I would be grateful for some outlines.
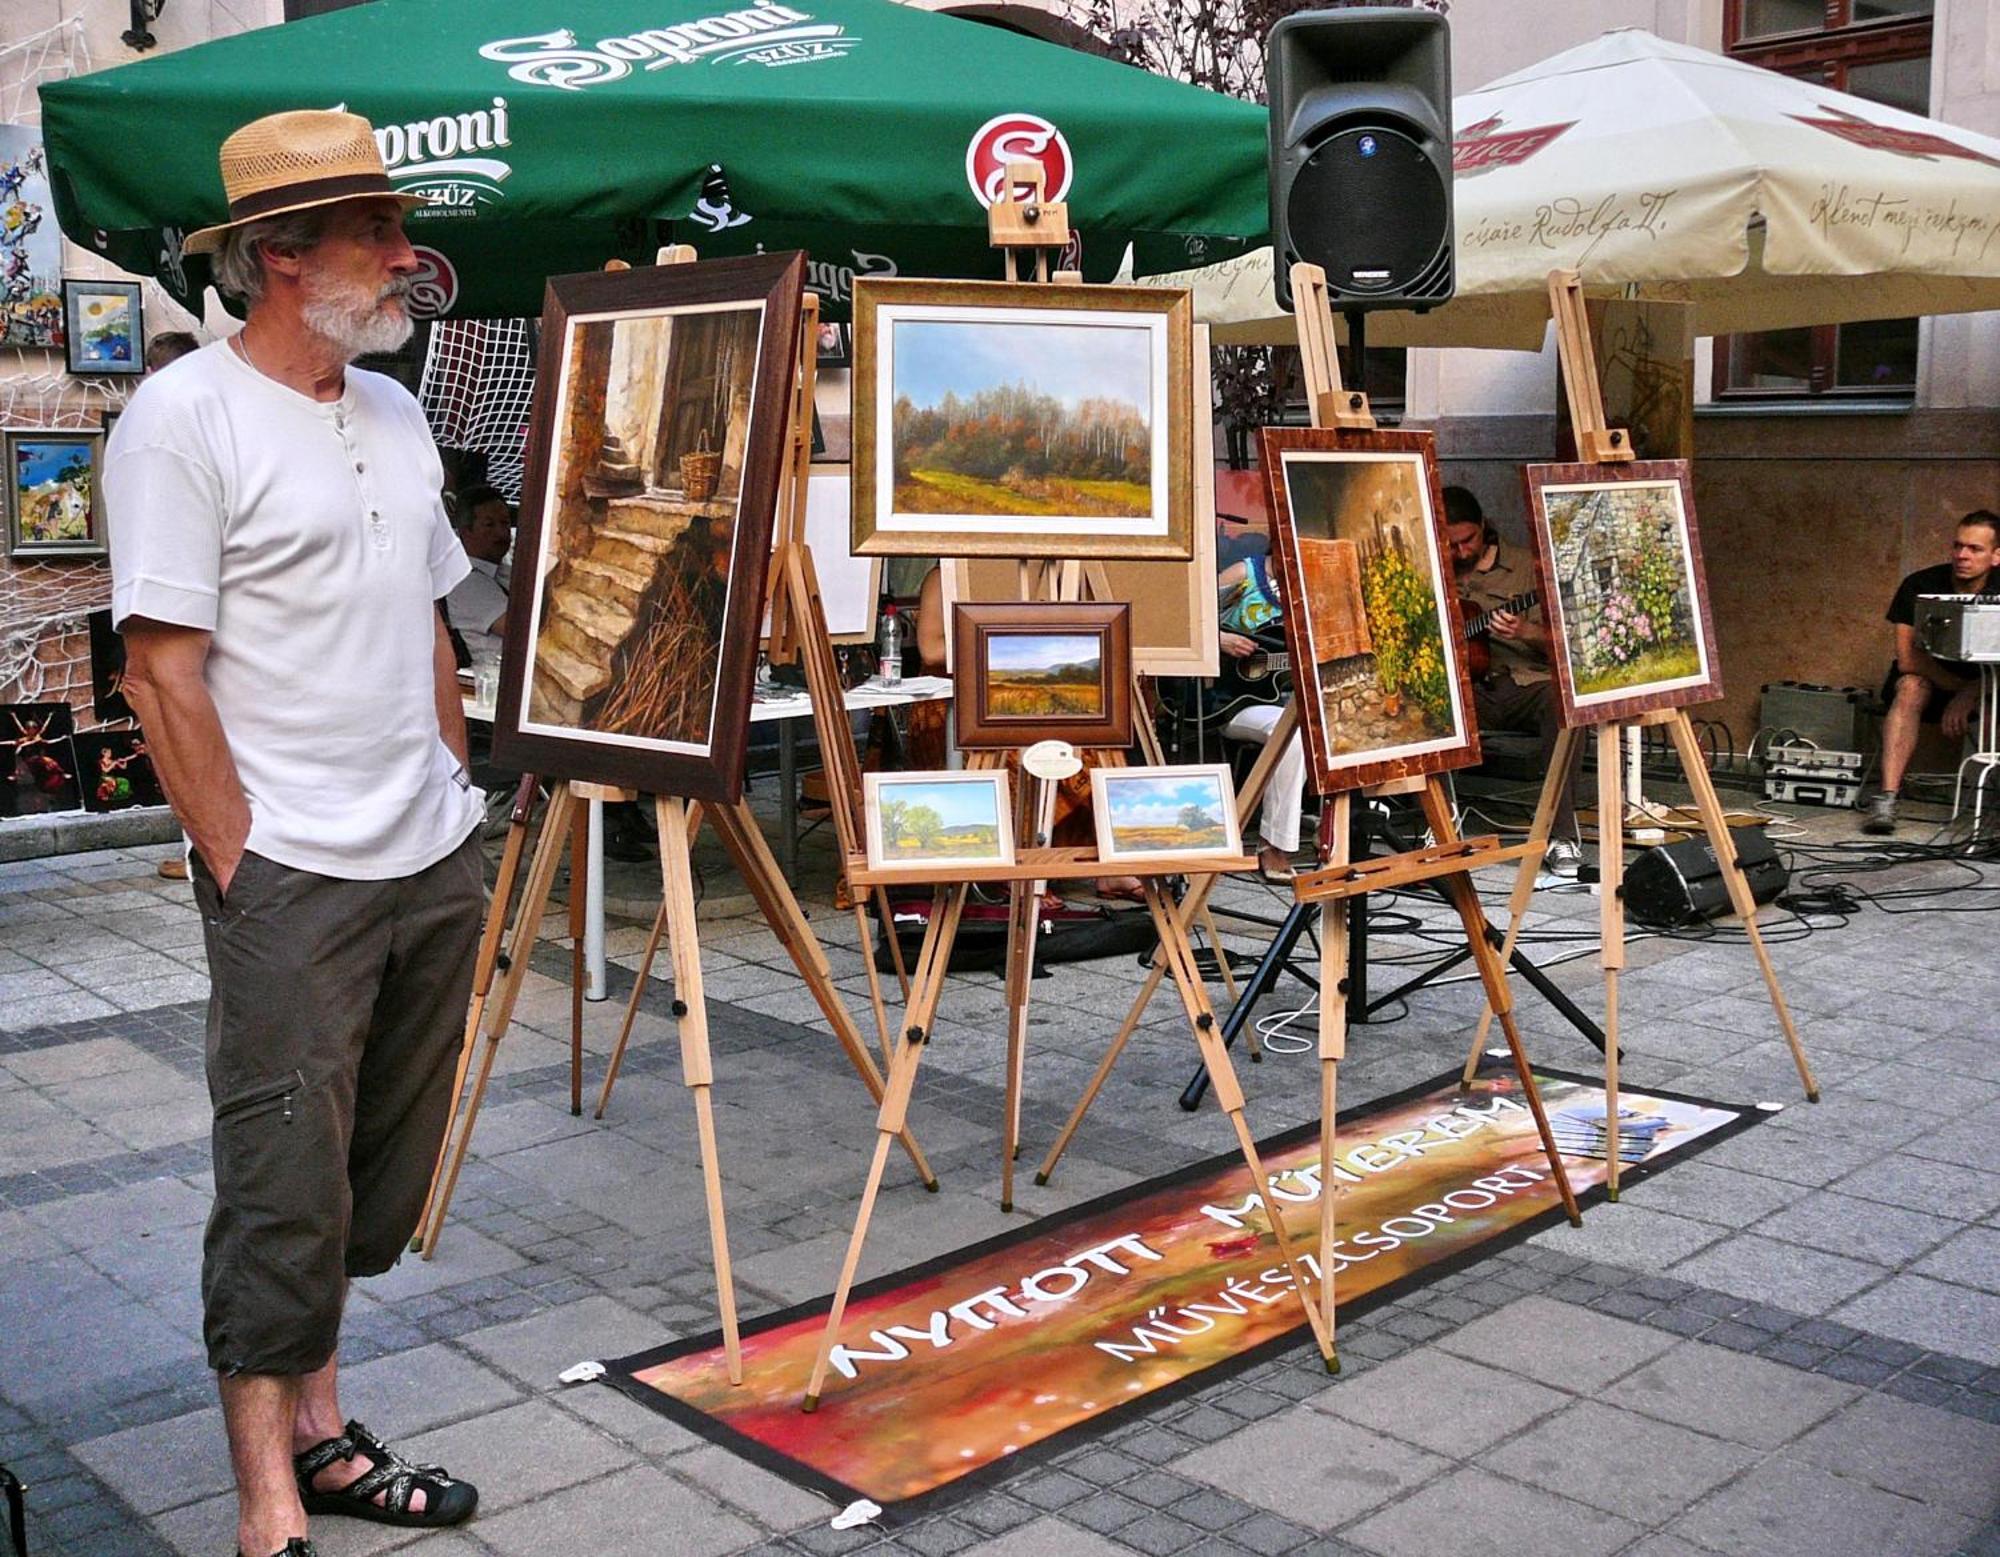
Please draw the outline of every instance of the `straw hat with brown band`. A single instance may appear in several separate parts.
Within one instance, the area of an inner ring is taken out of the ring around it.
[[[227,137],[220,150],[220,166],[229,209],[229,221],[192,232],[183,242],[184,254],[204,254],[218,249],[233,229],[257,220],[349,200],[387,197],[400,201],[406,211],[433,203],[422,197],[401,193],[392,187],[369,121],[355,114],[324,109],[281,112],[252,121]]]

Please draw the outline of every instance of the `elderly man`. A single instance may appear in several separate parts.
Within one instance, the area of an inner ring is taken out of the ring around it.
[[[466,739],[451,652],[435,605],[468,568],[439,500],[441,465],[418,405],[392,380],[347,366],[357,355],[396,349],[412,330],[405,295],[417,263],[401,226],[410,198],[392,193],[367,121],[341,112],[270,115],[234,133],[220,151],[231,221],[189,237],[190,252],[215,252],[218,283],[249,306],[244,330],[175,362],[142,385],[113,433],[104,475],[113,539],[114,616],[127,640],[129,691],[174,810],[187,833],[212,985],[206,1042],[216,1184],[202,1276],[205,1341],[219,1387],[238,1491],[238,1545],[244,1557],[310,1554],[307,1514],[339,1513],[407,1526],[456,1524],[474,1510],[476,1490],[437,1467],[412,1465],[339,1411],[335,1357],[347,1279],[388,1270],[412,1237],[440,1142],[483,906],[478,799],[465,774]]]

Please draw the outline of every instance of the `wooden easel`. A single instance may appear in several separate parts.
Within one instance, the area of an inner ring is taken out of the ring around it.
[[[1606,988],[1605,1055],[1607,1197],[1618,1200],[1621,1170],[1618,1123],[1619,1055],[1619,976],[1626,963],[1623,891],[1625,802],[1624,732],[1664,726],[1672,742],[1736,913],[1740,916],[1809,1102],[1818,1103],[1820,1092],[1757,925],[1757,906],[1741,867],[1727,819],[1685,708],[1670,708],[1596,724],[1600,874],[1600,960]],[[1607,427],[1580,280],[1576,271],[1551,271],[1548,284],[1564,385],[1581,462],[1604,464],[1629,463],[1635,456],[1624,430]],[[1510,958],[1533,894],[1534,880],[1576,742],[1590,738],[1592,726],[1576,726],[1561,731],[1529,832],[1533,852],[1523,858],[1510,900],[1509,926],[1499,957]],[[1478,1025],[1463,1075],[1468,1086],[1477,1070],[1492,1015],[1491,1008]]]
[[[1326,1167],[1336,1160],[1338,1062],[1345,1057],[1348,979],[1347,904],[1355,895],[1435,880],[1460,918],[1492,1012],[1498,1016],[1509,1045],[1523,1096],[1531,1112],[1570,1223],[1580,1225],[1581,1217],[1514,1019],[1505,963],[1488,938],[1489,926],[1470,872],[1520,858],[1531,877],[1544,845],[1541,841],[1503,847],[1495,836],[1460,838],[1444,783],[1435,774],[1398,780],[1361,791],[1364,797],[1416,793],[1435,842],[1424,849],[1354,863],[1350,861],[1352,791],[1333,794],[1330,856],[1324,868],[1301,875],[1293,885],[1298,902],[1322,904],[1319,1043],[1320,1075],[1320,1317],[1331,1360],[1336,1323],[1336,1184]],[[1325,275],[1319,266],[1298,264],[1291,273],[1305,374],[1316,425],[1371,431],[1376,426],[1363,394],[1342,388]]]
[[[726,1357],[732,1383],[741,1380],[741,1357],[712,1107],[713,1074],[695,915],[691,853],[692,832],[703,818],[710,822],[829,1022],[849,1060],[879,1103],[885,1095],[885,1083],[832,982],[830,966],[744,800],[711,806],[661,795],[655,799],[664,896],[661,917],[675,965],[675,999],[684,1081],[695,1097],[698,1137]],[[579,805],[591,800],[632,801],[635,791],[570,780],[552,789],[509,947],[510,962],[487,1034],[473,1088],[420,1226],[424,1258],[432,1257],[467,1153],[500,1043],[512,1018],[559,863],[572,839]],[[572,1113],[581,1113],[580,975],[572,1006]],[[496,895],[481,945],[496,945],[508,905],[505,891]],[[937,1183],[912,1135],[902,1130],[897,1135],[930,1190]],[[813,309],[807,309],[796,361],[809,364],[814,357]],[[790,409],[792,447],[809,440],[809,400],[802,434],[796,391]],[[660,251],[660,264],[693,262],[693,248],[678,246]],[[518,803],[510,849],[526,831],[525,809]],[[573,934],[582,890],[580,870],[571,885]],[[803,480],[792,487],[803,526]]]

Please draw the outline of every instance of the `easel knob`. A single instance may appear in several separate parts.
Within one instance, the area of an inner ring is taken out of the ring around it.
[[[1001,195],[988,209],[989,244],[1004,251],[1007,280],[1016,280],[1016,250],[1035,250],[1036,280],[1047,280],[1047,250],[1061,250],[1071,241],[1066,203],[1046,200],[1046,171],[1039,161],[1023,160],[1007,163]]]

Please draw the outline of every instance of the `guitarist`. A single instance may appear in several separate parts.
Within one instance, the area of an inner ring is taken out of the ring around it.
[[[1283,603],[1266,551],[1256,549],[1263,537],[1233,537],[1219,536],[1218,613],[1220,649],[1225,656],[1244,660],[1260,647],[1253,634],[1267,634],[1280,628]],[[1296,732],[1271,773],[1260,806],[1259,878],[1278,886],[1294,879],[1292,859],[1299,849],[1306,770],[1302,736]],[[1224,738],[1266,744],[1282,712],[1278,704],[1251,704],[1238,710],[1223,728]]]
[[[1481,729],[1536,734],[1540,740],[1539,759],[1545,768],[1552,757],[1561,721],[1550,673],[1549,632],[1538,605],[1524,611],[1503,608],[1535,590],[1532,562],[1506,548],[1471,490],[1453,485],[1443,491],[1447,533],[1460,600],[1467,617],[1491,612],[1490,630],[1471,644],[1475,713]],[[1582,859],[1573,795],[1585,743],[1577,741],[1554,818],[1544,867],[1553,875],[1574,876]],[[1477,646],[1484,644],[1490,657],[1482,669]]]

